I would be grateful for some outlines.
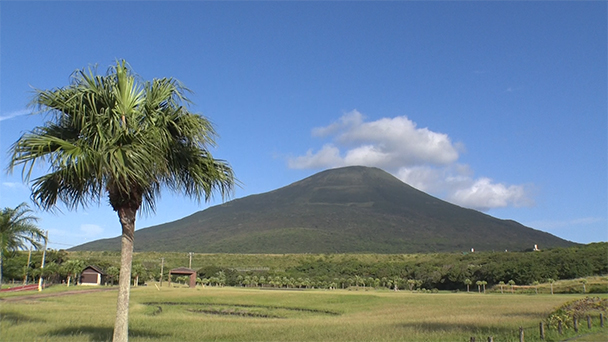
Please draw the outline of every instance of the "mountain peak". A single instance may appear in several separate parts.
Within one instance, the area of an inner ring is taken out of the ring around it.
[[[537,244],[544,248],[572,246],[573,243],[509,220],[501,220],[471,209],[465,209],[433,197],[406,184],[381,169],[361,166],[351,166],[326,170],[271,192],[249,196],[201,211],[180,220],[136,231],[135,251],[187,251],[211,253],[406,253],[478,250],[525,250]],[[73,248],[73,250],[120,250],[119,238],[93,242]]]

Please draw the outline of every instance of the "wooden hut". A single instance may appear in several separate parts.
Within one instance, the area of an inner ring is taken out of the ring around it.
[[[106,274],[102,270],[95,266],[89,265],[82,272],[80,278],[80,285],[101,285],[102,281]]]
[[[182,267],[178,268],[176,268],[169,271],[169,287],[171,283],[171,276],[174,275],[188,275],[189,277],[189,287],[193,289],[196,285],[197,272],[194,270],[188,268]]]

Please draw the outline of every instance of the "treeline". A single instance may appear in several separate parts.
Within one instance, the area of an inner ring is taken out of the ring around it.
[[[418,287],[429,289],[454,290],[466,288],[466,283],[475,284],[479,281],[486,282],[488,286],[509,282],[522,285],[599,275],[608,274],[608,243],[596,243],[580,247],[560,248],[545,251],[525,252],[492,252],[460,254],[447,253],[426,255],[406,260],[386,263],[378,262],[366,263],[353,258],[334,262],[330,257],[320,257],[316,260],[304,262],[297,266],[286,269],[285,273],[292,277],[311,277],[317,279],[351,278],[355,276],[360,276],[366,279],[400,279],[399,288],[411,286],[413,280]]]
[[[171,268],[187,266],[191,261],[192,267],[198,271],[199,283],[210,285],[306,288],[382,287],[404,289],[464,290],[469,285],[483,284],[489,286],[500,284],[513,284],[522,285],[608,274],[608,243],[594,243],[588,245],[539,251],[513,252],[448,253],[401,255],[362,254],[280,255],[195,254],[189,259],[188,253],[136,253],[133,264],[133,279],[142,282],[160,279],[162,267],[165,278]],[[41,272],[51,282],[66,282],[68,278],[77,279],[78,266],[94,265],[104,270],[108,275],[107,279],[111,283],[118,278],[119,254],[112,252],[82,252],[48,251],[46,268],[40,271],[40,252],[33,253],[28,266],[26,253],[18,253],[7,259],[3,271],[5,279],[23,280],[26,272],[31,280],[39,276]]]

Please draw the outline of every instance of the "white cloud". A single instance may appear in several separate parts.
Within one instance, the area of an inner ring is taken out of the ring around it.
[[[415,123],[404,116],[392,118],[386,118],[366,123],[362,114],[355,110],[346,114],[338,121],[328,126],[313,129],[313,136],[319,137],[334,136],[335,143],[325,145],[322,149],[315,153],[311,149],[305,155],[289,159],[290,168],[308,168],[331,167],[350,165],[366,165],[389,169],[404,166],[427,165],[445,165],[455,162],[458,158],[458,144],[453,144],[447,135],[431,131],[426,128],[417,128]],[[341,149],[346,150],[342,155]]]
[[[405,116],[390,118],[384,118],[374,121],[366,122],[364,116],[356,110],[342,116],[339,120],[327,126],[312,129],[312,136],[333,140],[316,152],[310,150],[304,155],[288,159],[288,166],[297,169],[317,169],[356,165],[372,166],[381,168],[391,173],[406,183],[421,190],[443,198],[453,203],[466,207],[484,211],[493,208],[512,206],[526,206],[534,204],[525,185],[508,185],[495,182],[486,177],[474,178],[473,172],[469,166],[457,163],[459,153],[465,149],[461,143],[453,143],[447,134],[432,131],[427,128],[418,128],[416,124]]]
[[[342,159],[340,156],[340,152],[338,148],[330,144],[324,146],[319,152],[313,154],[312,150],[308,150],[306,155],[288,159],[288,164],[290,168],[299,169],[310,169],[332,167],[343,166],[344,164]]]
[[[5,187],[13,189],[24,189],[28,188],[22,183],[18,182],[4,182],[1,184]]]
[[[31,113],[31,111],[29,110],[20,110],[12,112],[0,116],[0,121],[9,120],[7,119],[12,119],[12,118],[24,115]]]
[[[80,231],[84,233],[85,236],[89,237],[93,237],[98,236],[102,234],[104,230],[101,226],[93,224],[82,224],[80,227]]]
[[[484,177],[476,180],[471,184],[455,191],[448,196],[448,200],[454,203],[467,207],[486,211],[493,208],[512,206],[527,206],[533,203],[528,197],[524,185],[513,185],[507,186],[503,184],[491,182],[492,180]]]

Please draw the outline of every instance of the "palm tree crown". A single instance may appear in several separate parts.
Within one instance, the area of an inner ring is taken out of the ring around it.
[[[189,103],[184,94],[188,91],[177,80],[170,78],[155,79],[151,82],[140,83],[122,60],[104,76],[95,75],[91,69],[74,72],[69,87],[47,90],[38,90],[32,104],[52,115],[51,121],[22,136],[11,148],[12,156],[9,169],[22,164],[24,180],[29,181],[34,163],[45,160],[50,166],[49,173],[33,180],[32,187],[34,201],[45,209],[51,209],[59,199],[70,208],[84,207],[91,201],[99,202],[106,193],[113,210],[127,206],[136,212],[143,203],[144,208],[153,210],[162,186],[195,198],[208,200],[214,191],[219,190],[223,197],[232,190],[234,179],[231,168],[224,161],[213,159],[207,148],[214,145],[215,131],[207,118],[189,112],[182,103]]]
[[[32,211],[26,203],[22,203],[14,208],[3,208],[0,214],[0,285],[2,281],[2,257],[6,253],[20,249],[25,249],[30,245],[36,248],[40,248],[40,241],[45,239],[44,232],[35,225],[39,218],[32,215]]]
[[[20,249],[25,249],[30,245],[38,248],[41,246],[40,241],[44,239],[44,232],[35,225],[39,218],[32,215],[32,211],[26,203],[22,203],[13,209],[8,207],[3,209],[0,215],[0,238],[2,251],[12,251]]]

